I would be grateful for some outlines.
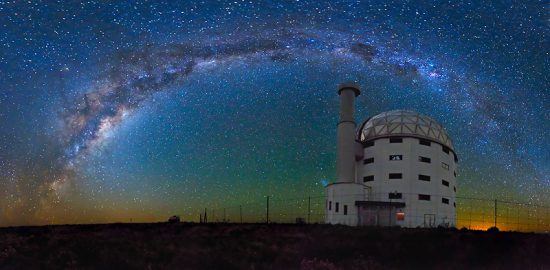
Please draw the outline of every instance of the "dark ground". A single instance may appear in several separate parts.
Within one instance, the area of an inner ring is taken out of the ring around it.
[[[522,233],[439,230],[384,228],[357,228],[341,226],[319,225],[246,224],[242,225],[218,224],[127,224],[77,225],[0,228],[0,268],[7,269],[67,268],[72,269],[276,269],[482,269],[550,269],[550,235]]]

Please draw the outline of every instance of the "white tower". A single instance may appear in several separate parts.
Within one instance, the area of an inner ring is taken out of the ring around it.
[[[349,83],[339,85],[338,92],[340,98],[340,118],[337,127],[337,181],[326,186],[326,194],[327,198],[326,202],[325,219],[325,223],[336,224],[357,225],[358,221],[358,216],[357,207],[354,205],[356,201],[363,201],[367,199],[368,187],[362,184],[357,182],[356,171],[356,151],[362,148],[361,144],[355,140],[356,129],[356,125],[354,117],[354,102],[356,97],[360,95],[359,85]]]
[[[355,182],[356,179],[355,174],[355,135],[356,125],[354,117],[354,108],[355,98],[360,95],[359,85],[347,83],[339,85],[338,93],[340,97],[340,104],[339,121],[337,125],[337,159],[336,163],[337,167],[337,182]]]

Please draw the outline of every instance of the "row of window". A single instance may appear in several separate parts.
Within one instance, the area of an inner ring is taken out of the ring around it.
[[[403,138],[399,137],[390,137],[389,140],[390,143],[401,143],[403,142]],[[431,141],[424,139],[418,139],[420,145],[429,146],[431,146]],[[369,141],[365,143],[364,144],[364,148],[366,148],[374,146],[375,142],[374,139],[373,141]],[[450,150],[451,151],[449,147],[442,145],[442,151],[447,154],[450,154]],[[455,162],[458,161],[458,160],[455,154],[454,156]]]
[[[402,193],[394,192],[388,194],[388,199],[402,199]],[[418,194],[418,200],[431,201],[431,195],[423,194]],[[447,198],[442,197],[442,203],[445,204],[449,204],[449,199]],[[456,207],[456,203],[452,203],[454,204],[452,205]]]
[[[389,173],[388,178],[391,179],[401,179],[403,178],[402,173]],[[431,176],[427,175],[419,174],[418,176],[418,180],[425,181],[431,181]],[[374,181],[374,175],[363,176],[363,182],[369,182]],[[449,187],[449,182],[443,179],[442,180],[442,185]],[[454,191],[456,192],[456,187],[454,187]]]
[[[390,161],[399,161],[403,160],[403,155],[390,155],[389,158]],[[427,163],[431,163],[431,158],[420,156],[419,155],[418,160],[421,162]],[[367,158],[363,160],[364,165],[365,164],[369,164],[374,163],[374,157],[370,157],[372,158]],[[442,166],[445,170],[449,170],[449,164],[442,162],[441,164]]]
[[[343,205],[343,214],[346,215],[347,215],[348,211],[348,207],[347,205]],[[335,212],[338,213],[339,211],[339,203],[337,202],[335,202]],[[329,211],[332,210],[332,201],[329,201],[328,203],[328,207]]]

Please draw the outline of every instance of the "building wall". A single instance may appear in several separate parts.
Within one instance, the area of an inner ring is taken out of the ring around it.
[[[354,226],[358,225],[358,209],[355,205],[355,201],[361,201],[368,200],[369,187],[362,184],[350,182],[341,182],[339,183],[334,183],[327,185],[325,189],[326,193],[325,218],[325,222],[331,224],[340,224]],[[343,212],[345,207],[347,207],[347,213]],[[338,203],[338,209],[335,207]]]
[[[374,145],[364,148],[364,159],[357,162],[357,182],[364,184],[372,188],[369,199],[373,201],[384,201],[403,202],[407,205],[402,209],[397,209],[406,213],[403,221],[396,221],[397,225],[405,227],[414,227],[430,225],[437,226],[447,224],[454,227],[456,223],[456,179],[455,172],[457,168],[453,152],[445,153],[442,145],[432,141],[430,146],[422,145],[417,137],[402,137],[402,143],[390,143],[390,138],[380,138],[374,140]],[[402,173],[402,179],[389,179],[389,173]],[[389,199],[389,192],[401,193],[401,199]],[[430,201],[419,200],[418,194],[430,195]],[[419,180],[419,174],[430,176],[430,181]],[[402,160],[390,160],[390,155],[402,155]],[[420,156],[430,158],[430,163],[418,161]],[[364,182],[363,177],[373,175],[375,180]],[[372,163],[364,164],[364,160],[374,158]],[[448,204],[442,203],[442,198],[448,199]],[[449,186],[443,185],[442,180],[449,182]],[[449,166],[448,170],[444,167],[443,162]],[[429,220],[433,219],[433,223]]]

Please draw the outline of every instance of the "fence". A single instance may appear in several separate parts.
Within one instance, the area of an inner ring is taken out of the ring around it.
[[[456,217],[448,220],[458,228],[465,228],[479,230],[484,230],[494,226],[498,227],[502,231],[543,232],[550,233],[550,206],[526,203],[514,201],[487,198],[462,197],[457,195],[454,202],[452,197],[446,197],[450,198],[449,205],[431,208],[436,216],[445,212],[443,207],[456,207]],[[241,204],[227,205],[222,207],[198,209],[192,213],[186,213],[186,220],[198,222],[258,223],[294,223],[298,222],[311,223],[324,223],[326,200],[324,195],[320,196],[309,196],[288,198],[269,196],[258,197]],[[391,200],[395,202],[406,202],[414,199],[420,194],[410,193],[404,194],[402,199]],[[414,209],[414,204],[406,204],[405,209],[410,213],[420,213],[423,209]],[[431,200],[442,201],[437,197],[444,197],[437,195],[431,195]],[[369,198],[377,198],[377,194],[369,194]],[[346,196],[353,196],[356,194],[347,194]],[[408,217],[414,217],[408,213]]]

